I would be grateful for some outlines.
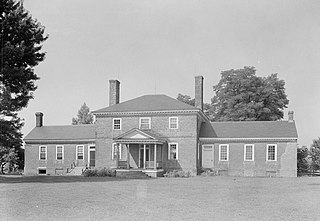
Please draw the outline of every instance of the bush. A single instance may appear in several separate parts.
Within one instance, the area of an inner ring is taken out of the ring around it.
[[[203,172],[201,172],[201,176],[218,176],[219,174],[220,173],[216,170],[210,169],[203,169]]]
[[[116,175],[116,174],[115,170],[104,168],[100,169],[89,169],[85,171],[84,170],[83,176],[88,177],[107,177],[105,176],[111,177],[115,177]]]
[[[173,171],[169,171],[164,174],[164,177],[182,177],[187,178],[192,176],[192,173],[190,171],[176,170],[171,170]]]

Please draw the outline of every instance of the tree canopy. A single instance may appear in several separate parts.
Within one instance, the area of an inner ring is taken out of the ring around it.
[[[33,98],[33,93],[36,89],[35,81],[39,79],[33,68],[45,59],[45,53],[41,51],[43,42],[49,37],[44,34],[44,27],[31,16],[25,9],[20,1],[16,2],[12,0],[2,0],[0,8],[0,18],[1,28],[0,37],[1,49],[0,66],[1,70],[0,75],[0,145],[1,149],[0,154],[1,165],[10,159],[14,159],[12,151],[20,151],[22,140],[21,128],[23,124],[17,113],[18,111],[27,106],[29,100]],[[10,155],[10,157],[5,157]]]
[[[80,108],[78,111],[77,118],[72,118],[72,123],[73,125],[84,124],[93,124],[93,116],[90,112],[90,110],[88,106],[87,106],[85,102]]]
[[[266,77],[260,77],[256,76],[256,71],[254,67],[245,67],[242,69],[222,71],[221,78],[218,84],[212,87],[216,94],[212,99],[213,120],[220,121],[275,121],[283,118],[283,111],[287,106],[289,102],[285,93],[285,82],[278,79],[277,74],[272,74]]]

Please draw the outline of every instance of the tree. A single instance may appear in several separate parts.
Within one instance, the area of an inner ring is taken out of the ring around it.
[[[184,95],[179,93],[177,99],[178,100],[187,104],[192,105],[190,106],[195,106],[195,98],[192,99],[189,95]],[[210,121],[213,118],[211,109],[211,105],[207,103],[204,103],[203,106],[203,111],[207,116],[209,119]]]
[[[212,99],[212,113],[215,121],[275,121],[283,118],[283,111],[287,106],[289,102],[285,93],[285,82],[278,79],[277,74],[272,74],[267,77],[257,77],[255,67],[245,67],[242,69],[222,71],[221,78],[218,84],[212,87],[216,94]]]
[[[310,153],[311,165],[310,165],[313,172],[314,173],[315,171],[320,169],[320,137],[317,138],[319,139],[314,139],[312,144],[310,148]]]
[[[45,59],[45,53],[41,52],[42,44],[48,37],[44,35],[44,28],[40,23],[33,19],[29,13],[24,8],[22,3],[11,0],[2,0],[0,7],[0,21],[1,25],[0,38],[1,49],[0,66],[1,70],[0,75],[0,146],[1,149],[0,154],[1,166],[4,162],[8,163],[17,162],[16,151],[21,152],[22,137],[21,130],[23,124],[21,120],[18,116],[17,112],[27,106],[29,100],[33,98],[33,93],[36,89],[35,81],[39,79],[33,68]]]
[[[307,147],[305,146],[304,146],[300,148],[298,146],[297,151],[297,172],[300,173],[304,173],[308,172],[309,166],[307,159],[308,159],[309,155],[309,151]]]
[[[77,115],[77,118],[72,118],[72,123],[73,125],[84,124],[93,124],[93,116],[90,112],[90,110],[88,106],[87,106],[85,102],[80,108]]]

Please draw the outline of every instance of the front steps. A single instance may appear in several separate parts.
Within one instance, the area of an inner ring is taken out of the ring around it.
[[[74,167],[71,171],[66,174],[66,175],[73,176],[81,176],[83,171],[85,170],[85,167],[81,166],[76,166],[78,167]]]

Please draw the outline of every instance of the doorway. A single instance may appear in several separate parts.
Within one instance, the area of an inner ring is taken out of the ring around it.
[[[144,148],[140,148],[139,151],[139,168],[144,168]],[[146,165],[146,169],[150,160],[150,148],[148,147],[146,147],[146,160],[145,158]]]

